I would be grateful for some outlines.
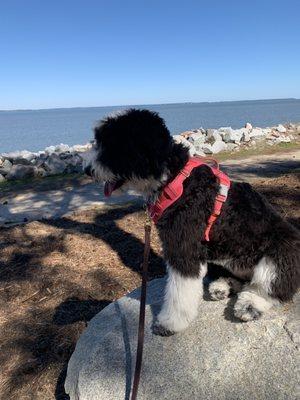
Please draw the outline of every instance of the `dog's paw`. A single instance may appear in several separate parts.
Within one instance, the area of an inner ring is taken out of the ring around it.
[[[212,300],[217,301],[222,300],[228,297],[230,293],[230,287],[227,281],[223,278],[219,278],[218,280],[214,281],[210,284],[208,289],[209,291],[210,296]]]
[[[153,326],[152,331],[153,329],[153,334],[166,337],[171,336],[175,334],[175,332],[170,330],[166,328],[162,325],[158,323],[155,323]]]
[[[246,303],[240,302],[238,301],[235,306],[234,309],[234,316],[242,321],[246,322],[259,319],[262,315],[262,312],[258,310],[255,306],[250,303]]]

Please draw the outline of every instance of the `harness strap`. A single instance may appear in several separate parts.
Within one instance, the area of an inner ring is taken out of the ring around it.
[[[183,190],[183,183],[185,179],[189,177],[193,169],[198,166],[205,165],[209,167],[219,182],[219,190],[216,196],[212,213],[208,219],[203,240],[208,242],[211,229],[216,220],[220,214],[223,204],[226,202],[231,182],[228,176],[221,171],[220,172],[219,166],[217,161],[213,159],[202,159],[199,157],[192,157],[174,179],[173,181],[166,185],[156,203],[148,205],[148,210],[150,217],[154,222],[156,224],[165,210],[181,197]],[[214,162],[214,166],[209,165],[208,162]]]

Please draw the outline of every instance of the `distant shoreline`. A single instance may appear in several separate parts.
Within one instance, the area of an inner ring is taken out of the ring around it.
[[[299,101],[300,98],[276,98],[274,99],[267,99],[233,100],[209,101],[185,101],[181,102],[161,103],[156,103],[134,104],[113,105],[89,106],[82,106],[60,107],[39,108],[17,109],[1,109],[0,113],[5,112],[18,112],[39,111],[75,110],[88,109],[111,108],[122,108],[141,107],[162,106],[175,105],[187,104],[211,105],[215,104],[218,105],[226,103],[232,104],[239,103],[254,103],[260,102],[264,103],[269,102],[278,102]]]

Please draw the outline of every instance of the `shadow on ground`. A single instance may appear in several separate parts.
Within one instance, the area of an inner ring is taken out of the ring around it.
[[[71,265],[64,265],[62,256],[71,252],[69,239],[79,237],[81,241],[93,240],[94,246],[101,245],[107,247],[106,251],[115,253],[123,272],[131,271],[135,278],[132,282],[132,289],[140,283],[140,265],[143,249],[143,241],[136,236],[134,227],[131,233],[121,229],[117,224],[118,220],[130,217],[134,214],[138,224],[142,226],[142,216],[137,218],[141,208],[137,205],[117,208],[93,215],[93,222],[76,221],[66,218],[29,224],[0,231],[0,250],[5,250],[0,259],[0,297],[4,314],[4,322],[1,330],[6,333],[0,337],[1,347],[0,363],[6,370],[2,379],[3,383],[0,397],[10,399],[49,399],[55,390],[56,399],[67,399],[63,386],[65,368],[79,336],[90,319],[113,300],[124,293],[123,281],[101,269],[101,257],[99,261],[100,268],[80,271],[80,265],[75,267],[77,271],[67,269]],[[152,269],[150,276],[161,276],[165,273],[162,260],[152,249],[151,256]],[[56,389],[52,385],[57,381]],[[41,238],[38,231],[42,232]]]
[[[285,174],[291,171],[300,169],[300,161],[295,159],[285,160],[280,160],[273,159],[269,160],[255,163],[251,162],[250,164],[247,160],[243,160],[232,162],[229,161],[222,165],[222,168],[232,179],[241,181],[246,180],[252,180],[255,178],[270,178],[275,177],[281,174]]]

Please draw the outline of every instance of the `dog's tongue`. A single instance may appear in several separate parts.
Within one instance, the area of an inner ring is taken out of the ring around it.
[[[106,181],[104,185],[104,194],[106,197],[110,197],[115,188],[116,184],[115,182],[107,181]]]

